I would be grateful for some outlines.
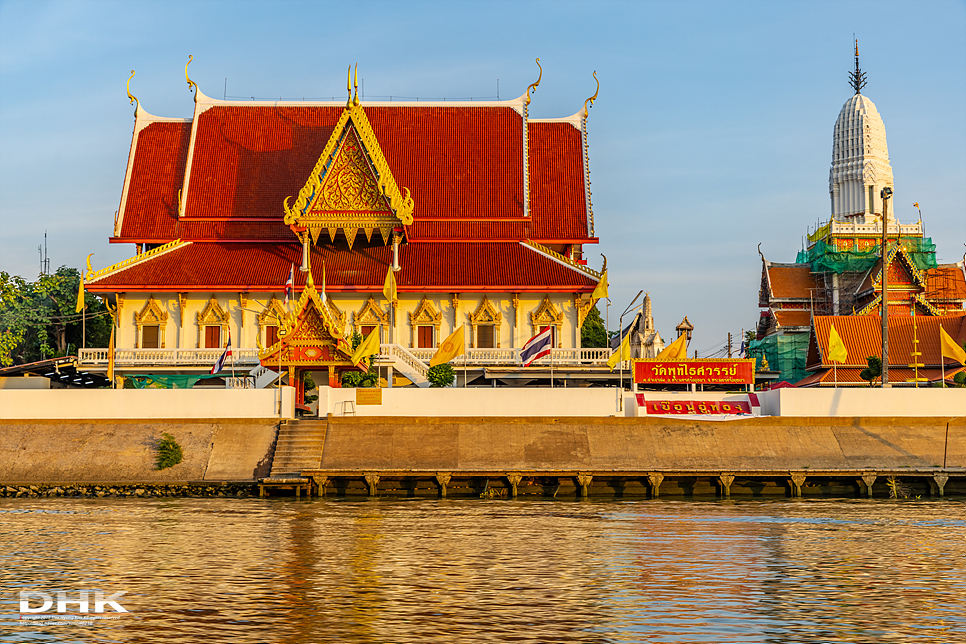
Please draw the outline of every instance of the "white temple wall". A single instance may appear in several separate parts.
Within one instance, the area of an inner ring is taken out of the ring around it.
[[[159,326],[158,348],[172,349],[181,348],[192,349],[205,346],[204,333],[198,320],[214,297],[214,305],[208,311],[207,324],[222,327],[221,346],[225,346],[229,330],[234,348],[252,348],[265,343],[265,329],[257,317],[270,305],[273,295],[280,304],[284,299],[284,293],[186,293],[182,325],[181,301],[178,293],[123,293],[116,342],[117,348],[144,348],[142,326],[147,325]],[[468,346],[478,346],[477,338],[473,337],[473,317],[486,297],[500,318],[495,330],[495,344],[500,348],[520,348],[536,332],[530,314],[539,314],[546,297],[557,314],[562,314],[557,345],[566,348],[579,346],[579,331],[573,293],[546,293],[519,294],[515,308],[513,293],[460,293],[454,311],[452,293],[426,293],[425,297],[431,306],[416,323],[434,326],[433,338],[435,347],[461,324],[466,324]],[[371,296],[381,315],[388,315],[390,307],[381,293],[337,293],[328,295],[336,307],[344,314],[349,333],[368,322],[357,318]],[[418,337],[409,314],[417,314],[425,294],[403,293],[396,306],[393,341],[407,348],[418,344]],[[381,342],[389,342],[388,328],[383,327]],[[285,308],[292,312],[299,292]],[[428,316],[438,315],[438,327]],[[267,318],[265,324],[272,324],[272,318]],[[484,319],[481,324],[493,323]]]

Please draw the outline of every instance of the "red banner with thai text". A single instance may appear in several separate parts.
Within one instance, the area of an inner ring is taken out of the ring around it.
[[[685,383],[710,384],[752,384],[754,380],[754,359],[691,359],[687,360],[634,360],[635,382],[643,384],[662,384]]]
[[[637,394],[637,400],[639,407],[646,408],[646,414],[697,414],[751,414],[751,406],[749,402],[741,401],[701,401],[679,400],[670,401],[666,400],[644,400],[644,394]]]

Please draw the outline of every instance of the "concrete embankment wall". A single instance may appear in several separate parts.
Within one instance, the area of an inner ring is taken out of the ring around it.
[[[320,469],[331,471],[379,470],[464,471],[540,471],[569,470],[601,471],[682,470],[714,470],[718,471],[930,468],[943,465],[944,455],[947,468],[966,468],[966,420],[962,417],[873,418],[757,417],[724,422],[706,422],[649,417],[629,418],[372,418],[330,417]]]
[[[43,390],[0,389],[0,420],[23,420],[50,419],[67,420],[90,419],[128,419],[132,420],[233,418],[238,419],[267,419],[294,418],[295,412],[294,387],[260,389],[218,389],[212,388],[190,389],[65,389]]]
[[[141,420],[109,420],[62,421],[42,420],[18,421],[0,420],[0,482],[113,482],[220,481],[249,480],[268,475],[278,422],[270,419],[223,419],[193,420],[175,419]],[[164,470],[156,470],[156,443],[166,431],[182,446],[184,462]]]

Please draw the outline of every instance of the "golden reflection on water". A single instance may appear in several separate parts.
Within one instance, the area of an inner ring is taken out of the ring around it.
[[[957,501],[804,501],[690,502],[659,500],[612,502],[432,500],[303,501],[244,499],[0,499],[0,638],[2,642],[328,642],[830,642],[966,642],[966,505]],[[85,589],[127,593],[121,602],[131,613],[95,626],[46,626],[18,619],[19,590],[76,592]]]

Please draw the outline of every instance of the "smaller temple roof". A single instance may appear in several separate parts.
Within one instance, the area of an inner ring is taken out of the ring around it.
[[[765,262],[765,268],[772,299],[800,299],[809,300],[811,295],[811,289],[815,288],[815,281],[808,264],[782,264],[771,262]]]
[[[939,324],[961,346],[966,340],[966,314],[941,316],[892,316],[888,317],[890,373],[893,367],[903,368],[912,362],[913,342],[914,337],[913,324],[923,365],[939,368],[942,361],[939,340]],[[809,369],[820,367],[831,368],[832,363],[826,363],[830,328],[833,324],[845,344],[848,355],[847,362],[837,367],[840,374],[843,367],[866,368],[868,356],[879,356],[881,352],[881,317],[868,315],[853,315],[849,316],[815,316],[807,363]],[[947,366],[956,366],[947,359]],[[816,351],[821,348],[821,355]]]
[[[779,310],[772,311],[779,327],[808,327],[811,323],[811,310]]]

